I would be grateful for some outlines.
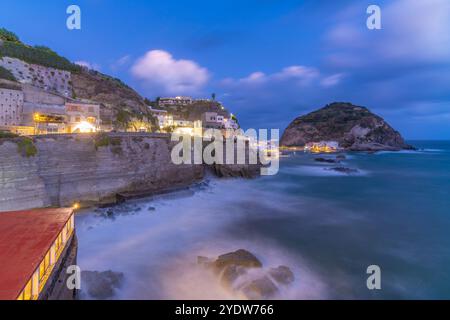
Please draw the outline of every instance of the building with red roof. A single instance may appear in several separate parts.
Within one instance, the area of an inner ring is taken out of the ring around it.
[[[74,249],[68,250],[75,242],[74,210],[69,208],[51,208],[22,211],[8,212],[0,212],[0,300],[33,300],[49,298],[53,293],[56,281],[59,277],[67,256]],[[76,259],[76,243],[75,245],[75,261]]]

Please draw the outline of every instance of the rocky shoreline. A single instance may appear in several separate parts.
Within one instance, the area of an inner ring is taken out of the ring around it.
[[[100,140],[97,135],[83,134],[52,135],[27,138],[28,145],[34,152],[21,152],[17,141],[10,139],[0,139],[0,211],[7,211],[48,207],[69,207],[75,204],[81,207],[86,207],[118,203],[127,198],[146,196],[173,191],[203,181],[208,165],[185,164],[175,165],[171,160],[171,151],[176,142],[171,142],[169,134],[148,134],[112,133],[104,134]],[[230,165],[222,164],[213,166],[213,173],[220,177],[241,177],[250,178],[259,175],[259,165]]]

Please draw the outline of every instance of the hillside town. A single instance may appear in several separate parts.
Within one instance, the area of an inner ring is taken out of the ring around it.
[[[60,92],[47,86],[39,87],[27,82],[18,83],[1,79],[0,84],[0,131],[7,131],[21,135],[31,135],[100,132],[171,132],[178,129],[189,134],[195,128],[213,128],[227,131],[239,129],[238,125],[232,114],[225,112],[208,111],[192,117],[184,117],[178,113],[170,111],[175,107],[187,107],[195,108],[196,102],[206,102],[214,105],[213,101],[205,99],[197,100],[190,97],[172,97],[162,98],[153,106],[148,106],[148,114],[156,120],[156,125],[150,125],[149,116],[140,119],[131,117],[127,126],[119,126],[115,125],[111,112],[101,103],[92,100],[71,98],[67,93],[66,87],[60,86],[64,92]],[[56,72],[60,72],[58,81],[64,80],[67,75],[60,71]]]

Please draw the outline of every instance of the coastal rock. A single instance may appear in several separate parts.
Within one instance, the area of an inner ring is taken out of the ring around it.
[[[316,162],[329,163],[339,163],[339,160],[335,159],[325,158],[316,158],[314,159]]]
[[[340,147],[344,149],[353,151],[390,150],[413,149],[410,145],[406,144],[400,133],[396,131],[385,121],[380,117],[370,112],[367,108],[349,103],[336,102],[326,106],[321,109],[295,119],[287,128],[284,132],[281,139],[280,145],[286,147],[302,147],[309,142],[332,141],[338,142]]]
[[[239,250],[221,255],[218,258],[214,263],[215,269],[221,270],[230,265],[241,266],[247,268],[261,268],[262,264],[253,254],[248,251],[243,249],[239,249]]]
[[[345,160],[346,158],[347,157],[343,154],[340,154],[336,156],[336,159],[339,160]]]
[[[95,299],[101,299],[99,300],[109,299],[113,297],[115,293],[115,289],[120,288],[122,284],[124,276],[122,272],[114,272],[110,270],[101,272],[97,271],[81,271],[82,289],[86,288],[86,290],[89,296]]]
[[[197,257],[197,263],[216,274],[222,286],[227,289],[243,296],[248,299],[269,299],[274,298],[279,291],[281,287],[289,285],[295,280],[295,276],[289,267],[283,265],[267,270],[263,269],[262,263],[251,252],[241,249],[234,252],[227,253],[220,256],[215,260],[202,256]]]
[[[247,273],[245,267],[234,265],[229,265],[224,268],[224,269],[221,276],[221,284],[228,288],[231,288],[234,282],[241,276]]]
[[[264,277],[254,280],[242,286],[241,291],[248,299],[254,300],[269,299],[274,297],[279,291],[276,285],[266,275]]]
[[[248,178],[254,178],[260,175],[260,171],[261,165],[247,165],[233,164],[229,165],[225,164],[215,164],[210,166],[212,169],[215,175],[221,178],[233,178],[237,177]]]
[[[279,266],[279,267],[270,269],[269,274],[276,282],[280,284],[287,285],[291,283],[295,280],[295,277],[293,273],[288,266]]]
[[[104,140],[120,139],[123,153],[115,154],[108,145],[96,145],[96,136],[92,134],[40,136],[34,138],[37,154],[31,157],[24,157],[18,152],[17,144],[6,139],[0,139],[0,207],[1,211],[27,209],[39,207],[69,207],[76,203],[83,207],[116,203],[118,199],[118,194],[127,193],[137,193],[148,194],[176,188],[185,187],[202,180],[204,176],[204,165],[185,164],[177,165],[171,161],[171,150],[175,143],[170,141],[170,137],[165,135],[141,133],[109,133]],[[111,218],[119,214],[139,211],[136,206],[126,205],[102,210],[106,217]],[[144,147],[145,143],[150,145],[149,150]]]
[[[341,173],[350,174],[354,174],[360,172],[356,169],[344,167],[334,167],[332,168],[328,168],[325,170],[329,170]]]

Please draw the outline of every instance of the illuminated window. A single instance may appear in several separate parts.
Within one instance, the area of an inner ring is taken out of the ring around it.
[[[32,284],[31,279],[27,284],[23,292],[23,299],[26,300],[31,300],[32,296]]]

